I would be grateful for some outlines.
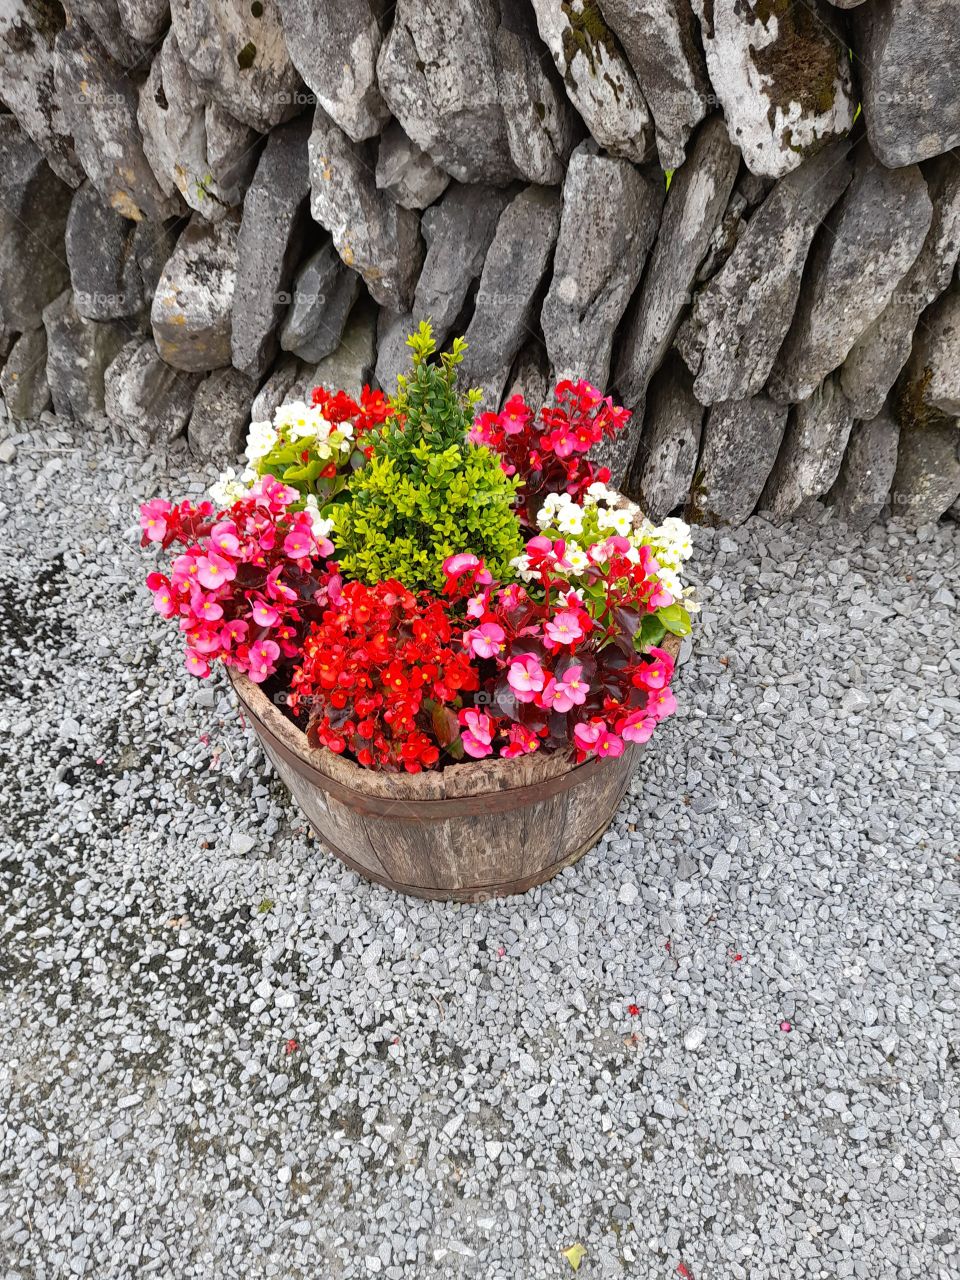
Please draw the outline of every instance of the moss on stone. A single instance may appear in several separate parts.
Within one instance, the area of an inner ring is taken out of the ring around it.
[[[798,0],[757,0],[752,16],[766,27],[773,18],[777,23],[777,38],[764,48],[751,48],[751,57],[758,71],[770,81],[771,102],[768,117],[773,126],[778,107],[785,111],[791,102],[798,102],[803,110],[819,115],[829,112],[835,103],[843,50],[838,40],[826,29],[812,10]]]
[[[591,74],[596,76],[599,70],[597,52],[598,48],[605,50],[610,57],[615,57],[617,50],[615,38],[605,22],[595,0],[583,0],[578,8],[576,0],[562,0],[561,9],[569,24],[562,35],[562,48],[566,68],[565,79],[573,84],[571,66],[579,53],[587,62]]]

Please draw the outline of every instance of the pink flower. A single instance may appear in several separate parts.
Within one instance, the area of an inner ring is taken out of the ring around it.
[[[670,682],[674,669],[674,662],[670,655],[664,650],[653,647],[649,650],[649,655],[653,660],[646,663],[637,674],[636,682],[637,686],[652,690],[657,690],[662,688]]]
[[[206,595],[197,588],[191,596],[190,607],[197,620],[208,622],[217,621],[223,617],[223,609],[213,596]]]
[[[590,686],[582,679],[582,667],[577,665],[570,667],[561,680],[551,678],[544,689],[541,698],[542,705],[547,706],[560,713],[565,713],[575,705],[582,705]]]
[[[657,723],[675,713],[677,709],[676,698],[668,686],[653,693],[648,700],[646,711]]]
[[[263,504],[274,514],[280,514],[289,506],[301,497],[297,490],[283,484],[270,474],[265,474],[256,482],[251,490],[252,496],[261,500]]]
[[[603,720],[593,719],[589,722],[577,724],[574,728],[573,735],[575,744],[579,750],[587,754],[592,752],[605,729]]]
[[[500,754],[502,758],[513,758],[520,755],[532,753],[538,749],[540,744],[538,737],[532,731],[521,725],[515,723],[510,725],[508,733],[509,743],[501,749]]]
[[[616,758],[622,756],[625,748],[622,738],[605,728],[601,733],[596,745],[596,750],[599,757],[604,758]]]
[[[245,642],[248,634],[248,626],[246,622],[238,619],[225,623],[220,632],[221,643],[224,649],[229,650],[235,645]]]
[[[616,725],[617,731],[624,740],[636,743],[646,742],[653,734],[657,721],[642,710],[633,710],[625,717],[619,720]]]
[[[461,724],[467,726],[461,733],[461,740],[467,754],[474,758],[482,758],[492,753],[492,738],[495,726],[491,717],[485,713],[469,708],[460,711],[458,717]]]
[[[150,541],[162,541],[167,531],[166,515],[173,509],[168,501],[158,498],[143,504],[140,509],[140,524],[146,538]]]
[[[153,594],[153,600],[154,608],[165,618],[172,618],[177,613],[177,605],[174,599],[171,584],[164,574],[153,572],[146,578],[146,585]]]
[[[175,587],[184,581],[194,585],[198,581],[200,552],[189,552],[178,556],[172,561],[172,582]]]
[[[473,655],[484,658],[493,658],[501,651],[505,637],[505,631],[496,623],[488,622],[463,634],[464,640]]]
[[[258,627],[272,627],[279,621],[280,615],[277,609],[266,601],[258,598],[254,601],[252,609],[252,619]]]
[[[267,679],[274,669],[274,665],[280,654],[280,647],[273,640],[260,640],[250,648],[248,677],[252,682],[260,683]]]
[[[225,555],[236,555],[240,549],[240,542],[235,524],[231,521],[223,521],[212,527],[210,541],[218,552]]]
[[[192,650],[188,650],[185,659],[185,666],[190,673],[200,678],[207,678],[210,674],[210,668],[203,656]]]
[[[511,612],[527,599],[527,594],[525,589],[519,584],[511,584],[501,590],[499,596],[499,602],[503,609]]]
[[[651,608],[656,609],[667,607],[674,602],[674,598],[662,585],[656,577],[653,581],[653,590],[648,598],[648,602]]]
[[[188,646],[199,654],[206,655],[217,652],[221,647],[220,637],[216,629],[208,627],[200,627],[188,633]]]
[[[304,559],[311,555],[314,543],[312,535],[309,531],[295,529],[286,535],[283,545],[284,552],[290,559]]]
[[[518,654],[512,660],[507,675],[507,682],[520,702],[532,702],[536,694],[543,690],[546,680],[546,676],[537,659],[531,654]]]
[[[442,564],[443,572],[450,578],[458,578],[468,571],[479,567],[480,561],[477,556],[467,553],[460,553],[447,557]]]
[[[265,590],[268,597],[273,600],[279,600],[295,604],[298,598],[296,592],[286,584],[280,581],[283,565],[277,565],[270,573],[266,579]]]
[[[229,560],[214,553],[197,557],[197,577],[200,583],[209,589],[214,589],[234,579],[236,575],[236,568]]]
[[[547,638],[552,642],[559,645],[573,644],[584,635],[578,616],[570,610],[563,610],[547,621],[545,628]]]

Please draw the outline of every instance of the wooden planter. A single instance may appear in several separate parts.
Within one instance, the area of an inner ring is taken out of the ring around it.
[[[570,756],[555,754],[475,761],[415,775],[382,773],[364,768],[325,749],[311,749],[305,736],[256,684],[227,669],[236,694],[263,747],[323,845],[360,875],[400,892],[433,899],[471,901],[520,893],[551,878],[591,848],[609,825],[634,774],[642,748],[631,744],[619,759],[574,764]],[[675,654],[680,646],[671,636],[663,645]]]

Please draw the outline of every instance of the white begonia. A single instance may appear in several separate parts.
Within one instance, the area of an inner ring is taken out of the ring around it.
[[[565,550],[565,557],[570,566],[569,572],[575,576],[579,576],[583,574],[589,566],[589,561],[587,556],[579,547],[571,546]]]
[[[614,500],[617,495],[612,491],[601,481],[595,481],[587,488],[585,497],[590,503],[595,504],[601,501],[605,501]]]
[[[673,570],[662,565],[659,570],[657,576],[661,584],[670,594],[676,600],[680,598],[682,593],[682,586],[679,579]]]
[[[244,496],[247,491],[247,487],[242,481],[242,477],[238,478],[234,468],[227,468],[209,490],[209,495],[219,508],[227,507]]]
[[[598,512],[597,517],[598,525],[601,530],[610,530],[623,537],[630,535],[633,531],[633,519],[628,511],[620,509],[605,509]]]
[[[253,461],[266,456],[273,448],[277,442],[279,437],[273,426],[267,422],[251,423],[248,435],[245,453],[248,460]]]
[[[557,528],[560,532],[575,535],[581,533],[583,529],[583,512],[580,507],[571,502],[562,506],[557,513],[555,522]]]
[[[319,539],[328,537],[333,527],[334,523],[332,519],[325,519],[320,513],[317,499],[315,495],[311,494],[306,497],[305,509],[310,518],[312,531],[315,537]]]
[[[511,560],[510,565],[516,570],[518,575],[522,581],[527,582],[531,581],[538,576],[535,571],[531,570],[529,559],[524,553]]]

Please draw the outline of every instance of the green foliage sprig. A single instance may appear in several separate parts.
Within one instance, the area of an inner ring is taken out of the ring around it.
[[[499,457],[486,448],[467,442],[480,392],[458,393],[455,376],[467,345],[459,337],[435,364],[429,359],[437,351],[429,322],[423,322],[407,344],[413,351],[413,374],[399,377],[397,395],[390,400],[395,413],[377,436],[369,462],[349,479],[349,500],[333,510],[336,557],[347,575],[368,583],[396,578],[408,588],[442,591],[446,580],[441,566],[448,556],[467,551],[483,558],[496,579],[512,581],[511,560],[522,552],[522,535],[512,509],[519,481],[504,474]]]

